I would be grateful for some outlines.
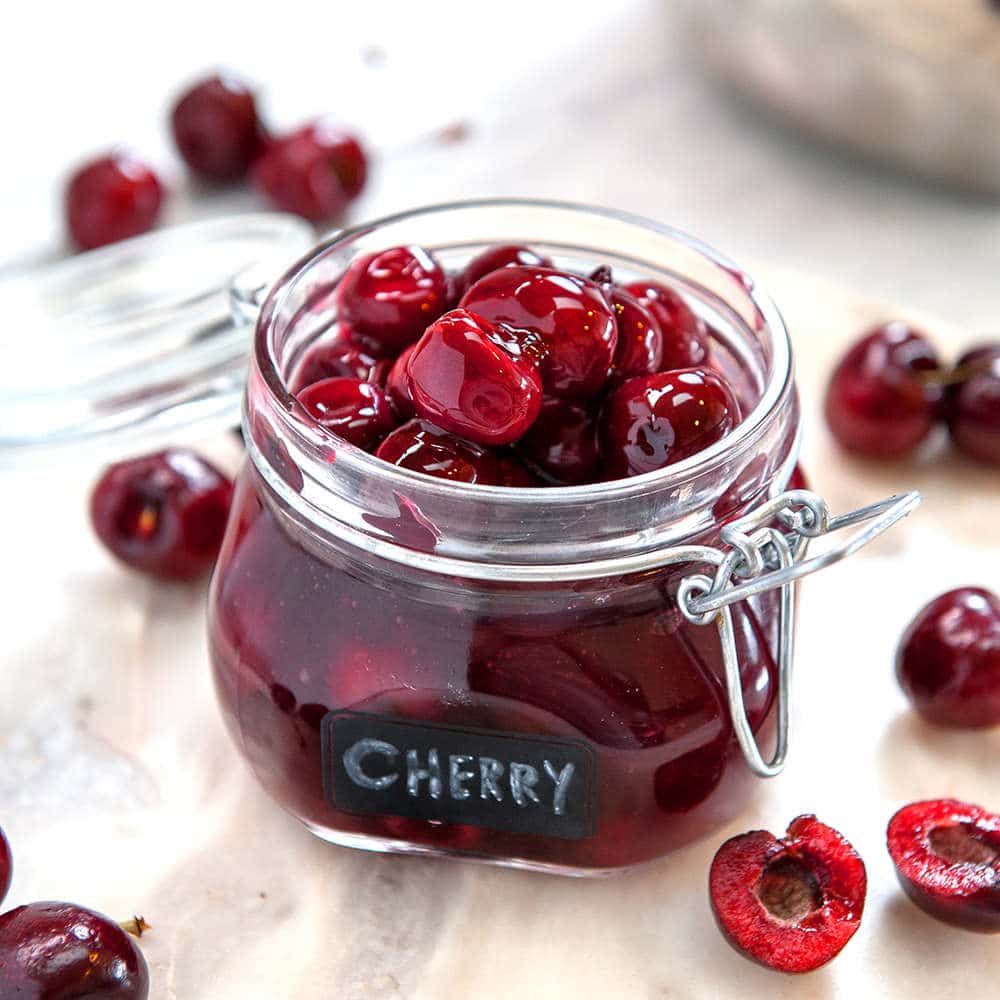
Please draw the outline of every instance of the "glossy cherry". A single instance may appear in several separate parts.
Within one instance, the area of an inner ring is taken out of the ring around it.
[[[891,818],[887,832],[887,843],[901,886],[912,901],[935,918],[965,929],[993,933],[1000,932],[1000,817],[977,806],[950,799],[917,802],[904,806]]]
[[[332,332],[310,346],[296,367],[290,382],[290,390],[293,394],[308,386],[323,379],[339,377],[357,379],[375,384],[384,384],[392,362],[377,358],[365,344],[355,337],[350,327],[341,323],[336,326]]]
[[[323,427],[363,449],[370,450],[395,427],[395,419],[387,397],[382,388],[357,379],[340,377],[327,379],[311,384],[297,394],[299,400],[313,419]]]
[[[664,285],[647,281],[639,281],[624,286],[624,291],[634,297],[656,322],[661,332],[662,344],[659,371],[701,366],[707,362],[709,354],[708,331],[703,321],[693,312],[679,293]]]
[[[158,218],[165,190],[152,168],[127,152],[118,150],[89,162],[74,172],[67,185],[65,195],[65,211],[69,233],[76,246],[85,251],[145,233],[153,228]]]
[[[271,140],[253,166],[252,177],[254,184],[278,209],[296,214],[316,223],[326,222],[337,218],[364,187],[367,175],[367,156],[360,142],[355,136],[325,119],[304,126],[285,136]]]
[[[664,338],[658,322],[648,308],[644,306],[632,294],[617,286],[612,286],[608,291],[609,300],[615,312],[618,330],[618,344],[609,377],[619,382],[631,377],[655,373],[663,369],[664,347]]]
[[[210,181],[234,181],[244,177],[263,146],[264,130],[259,119],[253,91],[247,84],[229,73],[210,76],[193,85],[180,96],[171,111],[171,128],[178,151],[190,169],[196,174]]]
[[[375,453],[377,457],[398,466],[428,475],[459,482],[487,485],[502,485],[503,474],[493,453],[475,443],[461,439],[423,420],[414,419],[396,429],[384,440]]]
[[[406,375],[406,365],[415,345],[403,349],[389,370],[385,386],[387,395],[393,408],[400,420],[407,420],[415,416],[415,411],[409,393]]]
[[[232,496],[232,484],[219,470],[193,451],[176,448],[111,465],[103,474],[92,492],[90,508],[92,524],[99,538],[114,556],[131,567],[162,578],[191,579],[201,575],[211,568],[221,545]]]
[[[614,312],[599,286],[585,278],[546,268],[507,266],[488,274],[473,285],[461,299],[461,307],[501,329],[538,335],[548,352],[540,365],[546,394],[567,398],[587,398],[599,392],[605,384],[617,347],[618,335]]]
[[[418,415],[444,429],[481,445],[496,446],[507,444],[521,437],[538,416],[542,396],[540,375],[535,365],[526,359],[509,354],[489,338],[492,330],[485,321],[460,308],[447,313],[428,327],[410,354],[404,369],[406,391]]]
[[[896,653],[896,673],[899,683],[918,711],[930,721],[940,724],[964,727],[980,727],[1000,724],[1000,601],[995,594],[980,588],[964,587],[940,595],[922,609],[903,634]]]
[[[895,458],[909,453],[926,439],[934,427],[942,396],[941,388],[930,377],[939,369],[938,360],[931,345],[922,333],[900,322],[892,322],[873,328],[851,347],[834,370],[826,391],[825,412],[827,424],[839,444],[848,451],[872,458]]]
[[[449,296],[448,276],[429,251],[417,246],[400,246],[360,258],[349,267],[339,287],[339,302],[342,318],[352,323],[362,335],[371,339],[388,354],[396,353],[417,340],[426,328],[446,310]]]
[[[770,968],[787,973],[804,973],[818,968],[837,955],[858,930],[866,899],[867,879],[864,863],[851,845],[840,833],[807,814],[792,821],[784,838],[778,839],[768,831],[756,830],[734,837],[723,844],[713,859],[709,880],[711,906],[717,921],[728,941],[741,953]]]
[[[992,465],[1000,465],[1000,344],[989,344],[970,350],[958,360],[955,373],[961,374],[961,381],[948,392],[948,423],[951,439],[959,450],[980,462]]]
[[[457,286],[461,294],[477,281],[496,270],[509,265],[552,268],[552,261],[523,245],[508,244],[491,247],[470,260],[457,277]]]
[[[592,411],[582,404],[547,396],[542,402],[539,416],[518,446],[518,450],[558,485],[572,485],[592,482],[599,477],[601,459],[599,450],[597,421]]]
[[[613,479],[639,475],[659,469],[687,458],[709,447],[732,430],[739,420],[739,407],[731,391],[719,374],[703,369],[688,369],[629,379],[609,397],[602,419],[602,439],[606,478]]]
[[[0,903],[2,903],[10,887],[13,869],[11,852],[9,843],[2,829],[0,829]]]
[[[146,1000],[149,993],[149,975],[145,959],[131,937],[118,925],[102,915],[76,905],[59,902],[37,902],[15,908],[0,916],[0,996],[7,998],[23,997],[27,1000],[76,1000],[80,998],[100,998],[104,1000]]]

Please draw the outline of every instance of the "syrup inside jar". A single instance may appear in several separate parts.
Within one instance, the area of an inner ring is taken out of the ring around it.
[[[684,236],[630,219],[564,206],[488,203],[419,212],[334,239],[275,288],[261,316],[247,390],[245,426],[251,459],[242,473],[210,597],[210,645],[219,702],[236,743],[268,793],[316,834],[334,843],[377,850],[450,854],[570,874],[593,874],[625,868],[659,857],[718,826],[740,809],[755,782],[737,747],[728,711],[718,631],[686,621],[674,599],[681,577],[707,569],[697,564],[657,566],[656,554],[679,544],[718,545],[720,527],[784,488],[795,462],[798,414],[786,337],[777,315],[744,275]],[[610,265],[616,282],[657,282],[672,288],[704,326],[711,370],[724,379],[739,402],[740,423],[706,451],[643,476],[570,486],[447,481],[390,465],[311,425],[286,391],[303,359],[342,323],[337,282],[360,255],[415,243],[430,248],[457,288],[466,263],[492,246],[525,245],[558,270],[581,276]],[[744,696],[751,727],[766,746],[774,715],[778,597],[768,594],[732,607]]]

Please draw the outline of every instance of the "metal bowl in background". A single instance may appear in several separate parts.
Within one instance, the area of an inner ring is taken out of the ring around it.
[[[1000,194],[1000,3],[987,0],[672,0],[691,43],[711,69],[744,94],[762,102],[805,130],[932,178],[993,194]]]

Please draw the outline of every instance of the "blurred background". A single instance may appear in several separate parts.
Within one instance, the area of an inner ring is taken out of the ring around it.
[[[161,9],[120,2],[83,5],[21,5],[13,16],[0,69],[7,153],[0,168],[0,271],[52,255],[63,247],[62,182],[74,167],[116,143],[127,143],[158,168],[172,190],[161,222],[265,206],[261,197],[245,190],[206,192],[190,181],[171,144],[166,118],[172,101],[186,85],[216,67],[230,68],[258,85],[262,110],[277,131],[327,113],[364,137],[373,153],[371,181],[344,221],[357,221],[423,203],[481,195],[517,194],[577,200],[626,209],[695,233],[743,263],[761,262],[816,273],[868,295],[938,314],[978,335],[996,331],[1000,167],[1000,15],[988,0],[620,0],[605,5],[516,0],[498,5],[443,2],[243,5],[182,1]]]

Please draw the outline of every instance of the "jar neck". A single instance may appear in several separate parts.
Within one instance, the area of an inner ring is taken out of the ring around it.
[[[280,510],[320,542],[349,545],[396,562],[459,575],[532,577],[548,568],[585,576],[644,567],[657,551],[713,538],[720,524],[782,489],[796,460],[798,416],[786,331],[775,308],[742,271],[690,238],[641,220],[572,206],[529,202],[484,202],[421,210],[341,234],[302,261],[273,289],[258,320],[255,348],[245,396],[245,426],[249,456]],[[662,281],[677,287],[709,322],[719,350],[746,375],[747,413],[735,431],[698,455],[657,472],[625,480],[567,488],[517,489],[462,484],[424,476],[379,461],[308,421],[284,385],[292,367],[307,346],[336,320],[333,290],[340,275],[355,256],[401,243],[418,243],[431,249],[447,267],[457,267],[488,244],[526,241],[574,270],[609,262],[622,277]]]

